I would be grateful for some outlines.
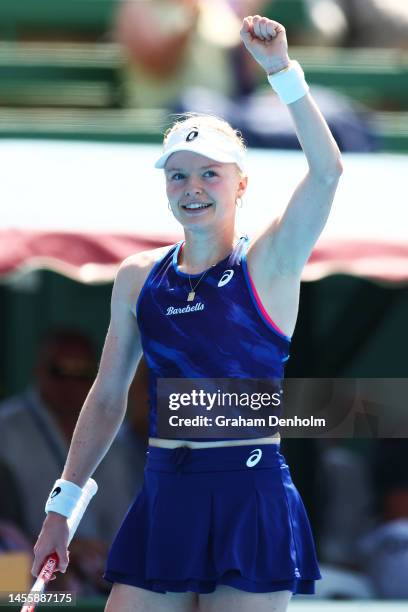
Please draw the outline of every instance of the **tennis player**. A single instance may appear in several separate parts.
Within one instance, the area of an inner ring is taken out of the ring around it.
[[[65,571],[68,563],[66,520],[82,487],[107,452],[125,415],[127,392],[143,350],[150,374],[150,438],[144,486],[125,517],[110,551],[105,576],[113,585],[106,611],[243,612],[284,612],[293,593],[311,594],[320,575],[308,518],[283,456],[279,453],[279,432],[257,439],[180,440],[157,436],[157,378],[282,378],[297,317],[301,272],[326,222],[342,169],[339,150],[309,91],[300,65],[289,58],[285,30],[280,23],[258,16],[244,18],[240,35],[247,49],[267,73],[269,81],[283,103],[287,104],[309,167],[281,217],[273,220],[253,241],[239,235],[235,228],[236,207],[247,188],[244,145],[239,135],[224,121],[210,116],[194,116],[175,123],[165,136],[163,153],[155,165],[164,170],[169,207],[184,229],[185,240],[176,245],[140,253],[123,261],[113,287],[111,320],[97,377],[80,414],[63,473],[47,503],[48,514],[35,547],[34,576],[47,554],[57,551],[60,571]],[[274,196],[274,183],[265,176],[265,207]]]

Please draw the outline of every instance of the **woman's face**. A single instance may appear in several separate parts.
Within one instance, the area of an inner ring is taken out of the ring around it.
[[[185,228],[207,226],[216,223],[234,220],[237,198],[241,197],[245,191],[247,183],[247,177],[242,177],[235,163],[220,163],[198,154],[186,151],[174,153],[168,159],[165,167],[166,185],[167,196],[174,216]]]

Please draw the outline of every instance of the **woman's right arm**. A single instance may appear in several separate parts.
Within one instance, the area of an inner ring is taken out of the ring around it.
[[[139,333],[135,315],[136,300],[148,272],[145,265],[138,266],[138,255],[124,261],[119,270],[114,283],[111,302],[111,319],[102,354],[98,374],[83,406],[73,435],[67,460],[61,477],[82,487],[93,473],[109,449],[125,416],[128,390],[134,376],[138,362],[142,353]],[[59,559],[58,569],[64,573],[68,564],[68,535],[67,518],[54,512],[49,512],[44,521],[42,529],[34,549],[35,557],[32,570],[33,575],[37,576],[43,563],[48,555],[56,552]]]

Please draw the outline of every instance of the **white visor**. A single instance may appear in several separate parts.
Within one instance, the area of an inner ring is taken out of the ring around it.
[[[183,129],[181,128],[174,132],[166,142],[163,153],[155,163],[155,168],[163,169],[169,157],[174,153],[182,151],[188,151],[199,154],[221,163],[235,163],[245,173],[245,156],[244,151],[239,148],[239,145],[234,143],[232,139],[217,129],[206,127],[195,127],[190,125],[188,128]]]

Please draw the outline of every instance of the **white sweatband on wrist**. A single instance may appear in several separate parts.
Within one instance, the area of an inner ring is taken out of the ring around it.
[[[58,513],[68,518],[70,518],[82,494],[82,488],[72,482],[62,479],[57,479],[46,502],[45,511],[47,513],[51,511]]]
[[[281,100],[285,104],[290,104],[305,96],[309,90],[309,87],[304,77],[304,73],[300,65],[297,61],[291,60],[289,68],[268,76],[268,81]]]

